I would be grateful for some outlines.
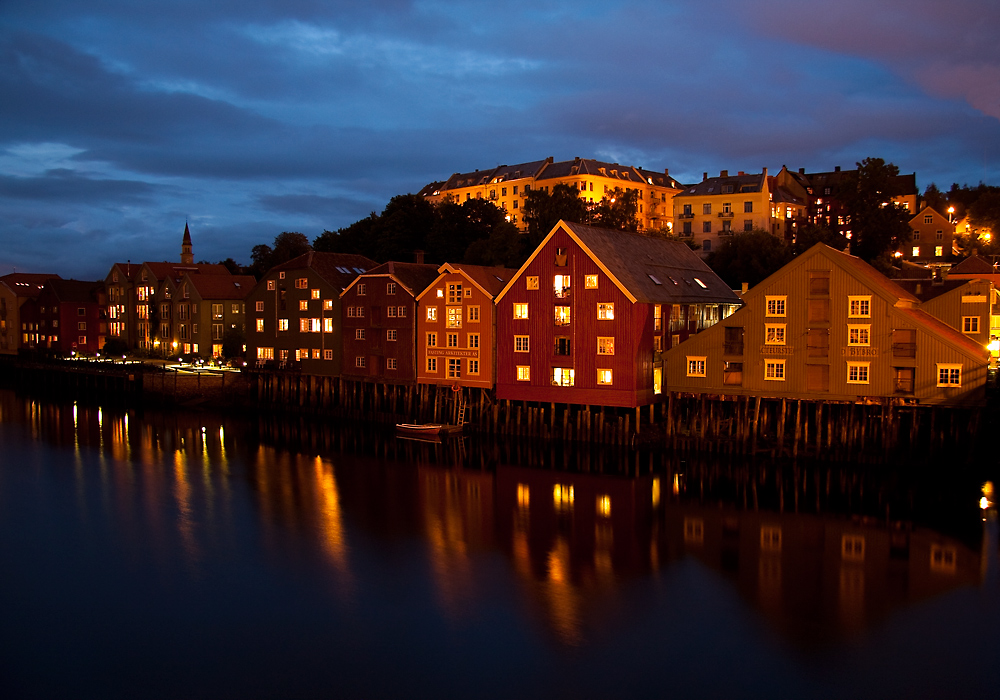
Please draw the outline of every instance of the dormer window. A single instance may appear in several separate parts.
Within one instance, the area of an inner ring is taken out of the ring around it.
[[[567,248],[563,247],[556,247],[555,264],[557,266],[567,266]]]

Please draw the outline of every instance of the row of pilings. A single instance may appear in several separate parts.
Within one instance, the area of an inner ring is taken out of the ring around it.
[[[929,457],[972,455],[986,444],[984,437],[995,426],[994,410],[984,408],[919,406],[886,399],[851,403],[769,397],[693,395],[669,391],[660,402],[636,409],[497,399],[491,390],[420,384],[401,385],[269,371],[250,373],[249,388],[258,406],[338,416],[383,424],[424,422],[455,423],[464,403],[467,430],[481,434],[548,441],[573,441],[599,444],[660,446],[682,452],[717,454],[770,454],[781,456],[878,462],[890,457],[907,457],[919,460]]]

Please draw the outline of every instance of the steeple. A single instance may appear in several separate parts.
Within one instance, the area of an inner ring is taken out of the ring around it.
[[[181,264],[186,265],[191,265],[194,263],[194,259],[191,239],[188,224],[186,221],[182,244],[181,257]]]

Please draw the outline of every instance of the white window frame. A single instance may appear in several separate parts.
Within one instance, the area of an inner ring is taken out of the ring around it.
[[[849,361],[847,364],[847,384],[870,384],[870,362],[857,362]]]
[[[765,297],[765,317],[786,317],[787,313],[787,295],[770,295]]]
[[[848,332],[847,345],[851,347],[867,347],[871,345],[871,324],[848,324]]]
[[[782,359],[773,359],[769,358],[764,360],[764,379],[767,381],[785,381],[786,377],[785,368],[786,364],[786,360]]]
[[[848,318],[871,318],[871,295],[848,295]]]
[[[963,365],[959,363],[936,363],[936,386],[940,388],[953,388],[962,386],[962,377]],[[941,380],[944,374],[944,381]]]
[[[771,324],[765,324],[765,345],[771,345],[784,346],[786,343],[786,328],[787,324],[782,323],[778,324]]]
[[[707,377],[707,356],[686,356],[686,377]]]

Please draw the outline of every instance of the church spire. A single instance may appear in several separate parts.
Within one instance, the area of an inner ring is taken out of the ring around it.
[[[193,249],[188,224],[186,220],[182,243],[181,258],[181,264],[188,265],[192,265],[194,262]]]

